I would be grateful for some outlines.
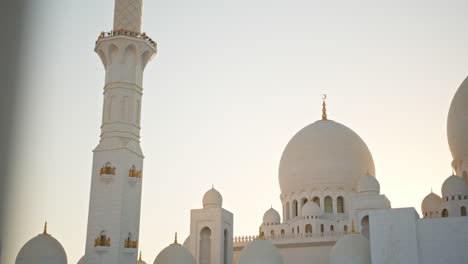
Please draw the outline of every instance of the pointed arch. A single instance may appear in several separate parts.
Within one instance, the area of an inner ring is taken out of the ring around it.
[[[209,227],[204,227],[200,232],[200,238],[199,259],[199,263],[202,264],[211,264],[211,235],[212,233]]]

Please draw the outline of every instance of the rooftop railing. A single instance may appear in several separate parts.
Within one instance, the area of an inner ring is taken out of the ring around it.
[[[116,30],[118,31],[101,32],[96,43],[101,39],[104,38],[112,37],[117,36],[125,36],[132,37],[144,40],[148,42],[150,44],[155,48],[157,48],[157,43],[154,41],[148,36],[147,36],[145,32],[142,33],[129,31],[123,30]]]

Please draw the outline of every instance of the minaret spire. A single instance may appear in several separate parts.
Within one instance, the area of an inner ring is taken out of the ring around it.
[[[322,96],[323,103],[322,104],[322,120],[327,120],[327,116],[326,101],[327,96],[328,95],[324,94]]]
[[[113,31],[127,31],[131,32],[140,33],[141,32],[142,10],[142,0],[115,0],[114,17],[114,22]]]

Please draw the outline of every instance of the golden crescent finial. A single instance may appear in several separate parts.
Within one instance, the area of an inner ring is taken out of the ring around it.
[[[327,96],[328,95],[324,94],[322,96],[323,103],[322,104],[322,120],[329,120],[327,119],[327,115],[326,102],[325,103]]]

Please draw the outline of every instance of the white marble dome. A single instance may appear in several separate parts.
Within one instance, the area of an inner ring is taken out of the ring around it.
[[[208,191],[207,191],[203,197],[203,207],[206,208],[217,208],[222,207],[222,198],[221,194],[215,189],[213,188]]]
[[[321,210],[319,206],[314,202],[313,201],[309,201],[303,206],[302,211],[302,216],[320,216],[321,212]]]
[[[64,249],[62,246],[55,238],[48,234],[40,234],[30,240],[22,247],[17,256],[15,264],[67,264],[67,257]]]
[[[468,76],[460,86],[452,100],[448,115],[447,126],[447,133],[450,150],[452,154],[454,161],[458,161],[463,160],[468,157],[468,88]]]
[[[376,195],[380,194],[380,185],[378,181],[375,177],[368,174],[361,178],[358,184],[358,192],[364,194],[372,194]]]
[[[277,224],[281,223],[281,219],[280,215],[275,209],[271,208],[264,213],[263,218],[263,224]]]
[[[194,258],[192,255],[186,248],[179,244],[171,244],[160,252],[156,258],[154,262],[154,264],[194,264],[196,263]]]
[[[311,189],[318,185],[336,185],[357,187],[357,182],[367,172],[375,176],[375,170],[372,156],[368,148],[362,139],[353,131],[347,127],[337,122],[330,120],[319,120],[301,129],[289,142],[284,150],[280,161],[279,172],[279,182],[282,193],[292,193],[299,190],[306,190]]]
[[[423,200],[421,205],[421,209],[424,216],[426,213],[430,215],[431,212],[439,212],[441,207],[442,202],[442,198],[436,194],[432,192],[426,196]]]
[[[283,264],[283,259],[278,249],[269,240],[261,239],[256,239],[248,244],[240,253],[237,264]]]
[[[369,240],[360,234],[353,233],[355,234],[346,235],[339,239],[333,247],[330,252],[330,264],[371,264],[370,247]]]
[[[468,187],[464,180],[458,176],[454,175],[452,175],[446,179],[443,184],[441,189],[443,197],[455,195],[467,195],[468,193]]]

